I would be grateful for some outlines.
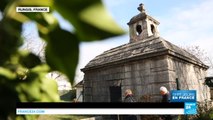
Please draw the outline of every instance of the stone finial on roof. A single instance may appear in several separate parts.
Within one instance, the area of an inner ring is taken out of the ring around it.
[[[142,3],[138,5],[140,6],[137,8],[141,13],[145,13],[144,3],[143,5]]]

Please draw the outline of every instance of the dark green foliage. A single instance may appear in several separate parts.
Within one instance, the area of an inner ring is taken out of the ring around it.
[[[213,77],[206,77],[205,80],[205,84],[209,86],[209,87],[213,87]]]
[[[0,11],[4,11],[5,8],[7,4],[11,1],[13,0],[1,0],[0,9]]]
[[[21,44],[22,43],[20,35],[22,29],[20,28],[22,27],[20,23],[16,21],[9,19],[2,19],[4,20],[0,21],[0,65],[4,64],[10,57],[15,51],[17,51],[18,48]]]
[[[5,118],[7,117],[9,113],[13,113],[16,107],[16,102],[18,101],[18,97],[16,91],[12,88],[7,86],[11,86],[9,85],[6,86],[6,84],[0,84],[0,93],[1,97],[0,108],[1,108],[0,111],[0,120],[1,118]]]
[[[29,55],[23,56],[21,57],[20,62],[23,66],[27,68],[31,68],[35,67],[40,64],[41,64],[41,61],[39,57],[32,53],[27,54]]]
[[[72,84],[74,81],[75,70],[78,62],[79,50],[79,45],[81,41],[90,41],[103,39],[123,34],[123,32],[112,19],[105,9],[100,0],[91,0],[87,1],[79,0],[1,0],[0,5],[0,10],[3,14],[3,18],[0,21],[0,97],[1,95],[0,104],[0,119],[7,119],[7,118],[20,120],[25,119],[36,119],[36,116],[15,116],[15,104],[17,101],[24,102],[54,102],[60,100],[58,94],[56,82],[46,77],[48,73],[55,70],[65,74],[69,79]],[[42,63],[38,55],[18,49],[22,44],[22,27],[23,23],[28,21],[33,21],[37,26],[40,37],[46,42],[45,54],[46,58],[46,62]],[[49,6],[51,13],[20,13],[16,12],[16,6]],[[68,20],[70,24],[74,27],[74,31],[70,32],[64,30],[60,28],[58,22],[53,16],[52,11],[56,11],[66,19]]]
[[[198,106],[198,111],[197,109],[198,113],[193,120],[212,120],[213,118],[213,108],[208,109],[210,104],[207,104],[207,103],[203,106]]]
[[[49,35],[50,36],[48,42],[45,53],[46,53],[46,60],[48,64],[53,70],[57,70],[62,72],[66,74],[72,84],[74,78],[75,70],[75,69],[77,65],[78,61],[79,45],[78,47],[79,42],[75,35],[67,31],[63,30],[58,27],[57,28],[50,32]]]

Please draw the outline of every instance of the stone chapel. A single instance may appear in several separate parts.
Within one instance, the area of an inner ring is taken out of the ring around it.
[[[92,60],[81,70],[85,73],[84,78],[84,102],[121,102],[124,98],[124,91],[127,89],[131,89],[133,92],[135,97],[138,101],[145,102],[158,102],[161,100],[161,96],[158,89],[162,86],[168,87],[168,90],[174,90],[178,89],[185,90],[197,90],[197,100],[200,101],[210,100],[210,91],[208,86],[204,84],[206,75],[206,70],[209,68],[195,56],[189,53],[183,49],[171,43],[160,36],[158,28],[159,22],[155,19],[146,13],[146,12],[142,3],[137,9],[141,12],[132,18],[130,20],[127,24],[129,25],[129,43],[108,50],[97,56]]]

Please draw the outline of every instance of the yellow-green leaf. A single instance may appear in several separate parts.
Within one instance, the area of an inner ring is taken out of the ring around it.
[[[119,35],[124,34],[124,31],[119,27],[118,26],[106,10],[100,0],[91,0],[87,1],[79,0],[71,0],[73,1],[65,0],[55,0],[54,6],[57,11],[74,26],[76,34],[77,34],[81,41],[85,41],[98,40]]]

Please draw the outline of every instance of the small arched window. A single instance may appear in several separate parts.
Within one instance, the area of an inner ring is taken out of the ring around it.
[[[154,36],[155,33],[155,28],[153,24],[151,24],[151,31]]]
[[[136,27],[137,35],[140,35],[142,33],[142,29],[141,25],[137,25]]]

